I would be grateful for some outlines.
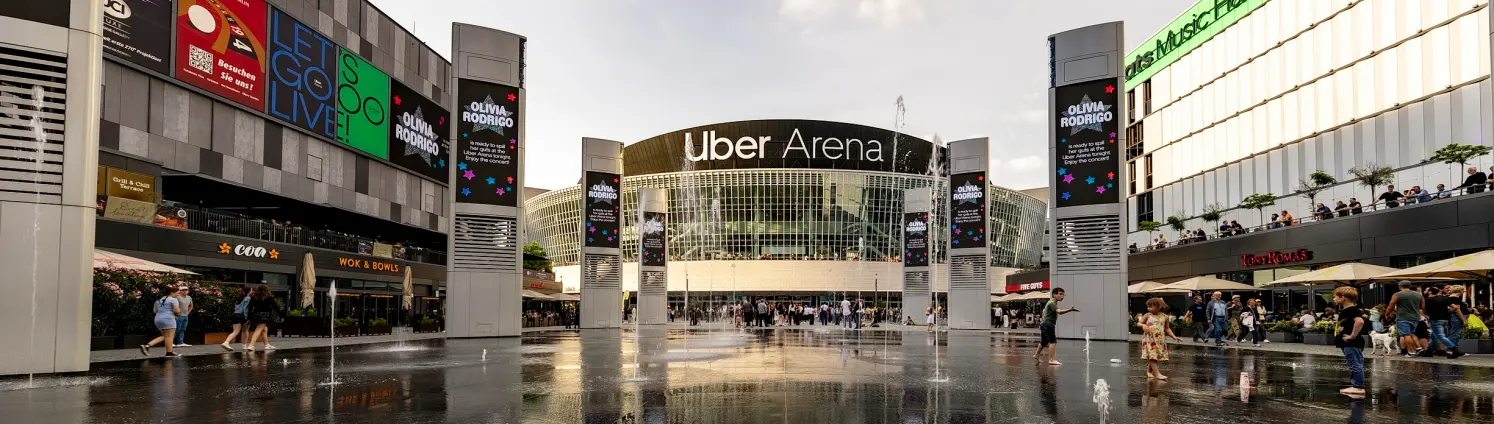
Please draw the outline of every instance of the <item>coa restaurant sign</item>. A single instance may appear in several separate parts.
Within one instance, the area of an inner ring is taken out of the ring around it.
[[[1241,255],[1241,262],[1243,267],[1251,267],[1267,265],[1276,265],[1295,262],[1308,261],[1313,260],[1313,251],[1305,249],[1300,249],[1295,251],[1287,252],[1269,251],[1259,255],[1253,254],[1247,254]]]
[[[268,249],[260,246],[238,245],[231,245],[227,243],[222,243],[218,245],[219,253],[232,256],[275,259],[279,258],[280,252],[274,248]]]

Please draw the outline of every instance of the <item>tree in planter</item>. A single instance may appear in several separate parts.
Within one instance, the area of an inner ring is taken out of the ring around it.
[[[1371,194],[1369,199],[1374,199],[1378,194],[1378,187],[1391,185],[1394,181],[1394,173],[1392,168],[1388,166],[1378,165],[1374,163],[1370,163],[1349,169],[1347,172],[1358,180],[1360,184],[1371,188]]]
[[[1217,232],[1219,226],[1214,224],[1222,219],[1223,206],[1217,203],[1207,205],[1199,216]]]
[[[1268,207],[1275,205],[1275,201],[1276,197],[1271,193],[1256,193],[1248,196],[1242,201],[1239,207],[1243,209],[1256,209],[1260,215],[1260,223],[1265,224],[1263,210]]]
[[[1465,167],[1470,160],[1491,153],[1491,147],[1480,145],[1465,145],[1453,143],[1446,146],[1435,152],[1429,160],[1432,161],[1438,161],[1450,165],[1455,163],[1460,165],[1460,168]],[[1456,170],[1452,170],[1451,174],[1454,179],[1450,185],[1457,185],[1458,174]]]
[[[1308,210],[1316,213],[1316,196],[1329,187],[1337,182],[1335,178],[1320,170],[1311,174],[1308,179],[1299,180],[1299,184],[1296,188],[1296,193],[1301,196],[1309,200]]]
[[[1143,221],[1137,224],[1137,230],[1142,231],[1146,231],[1148,234],[1149,244],[1152,239],[1152,233],[1160,229],[1161,225],[1159,222],[1153,221]]]
[[[1167,217],[1166,220],[1167,225],[1178,233],[1178,241],[1184,240],[1183,232],[1186,228],[1184,220],[1180,217],[1184,214],[1180,211],[1174,213],[1174,215]]]
[[[548,272],[553,272],[552,268],[552,264],[550,260],[525,260],[523,264],[524,269]],[[523,247],[523,253],[542,257],[546,257],[546,251],[539,243],[531,241]]]

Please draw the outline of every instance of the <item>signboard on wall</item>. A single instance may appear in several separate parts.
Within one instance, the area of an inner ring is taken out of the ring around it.
[[[902,217],[902,266],[929,266],[929,212],[903,212]]]
[[[915,267],[928,266],[929,242],[929,221],[927,212],[908,212],[903,214],[903,226],[904,230],[903,239],[904,254],[903,259],[904,266]]]
[[[68,27],[72,1],[9,0],[0,0],[0,16],[6,16],[55,26]]]
[[[164,75],[170,75],[172,5],[170,0],[103,0],[103,49],[109,53]]]
[[[303,24],[275,8],[271,17],[270,53],[266,111],[276,117],[326,137],[334,137],[334,125],[333,96],[336,85],[335,81],[338,47],[314,29]]]
[[[624,169],[627,176],[685,171],[734,169],[777,168],[862,170],[924,175],[943,169],[944,148],[927,141],[889,130],[853,124],[810,120],[755,120],[713,124],[663,134],[629,145],[625,150]]]
[[[337,104],[337,121],[336,140],[347,146],[363,151],[381,159],[389,159],[388,139],[389,110],[387,103],[390,92],[390,77],[348,50],[341,50]]]
[[[1056,202],[1055,207],[1065,207],[1115,203],[1119,202],[1120,162],[1117,135],[1120,112],[1117,107],[1118,91],[1113,78],[1056,87],[1055,138],[1054,170],[1057,174],[1054,190]]]
[[[640,263],[644,266],[665,266],[667,262],[667,236],[666,213],[656,212],[643,212],[642,221],[639,225],[640,237]]]
[[[449,112],[417,92],[397,82],[391,83],[389,139],[388,146],[389,160],[397,165],[449,184],[447,160],[450,148],[448,124]]]
[[[178,0],[177,14],[176,67],[176,78],[216,94],[258,110],[264,109],[263,91],[267,56],[265,38],[267,7],[263,0]]]
[[[984,179],[985,171],[952,175],[950,181],[950,193],[951,226],[950,249],[985,247],[986,243],[985,231],[987,224],[986,201],[987,183]]]
[[[518,107],[518,88],[464,79],[459,79],[457,101],[461,109],[457,129],[456,151],[457,163],[455,186],[457,202],[517,207],[519,196],[517,186],[520,111]]]
[[[584,247],[621,248],[620,228],[621,206],[621,196],[620,175],[604,172],[588,171],[585,176],[583,217],[584,223]]]

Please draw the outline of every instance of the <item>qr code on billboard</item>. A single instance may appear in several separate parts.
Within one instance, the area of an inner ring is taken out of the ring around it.
[[[189,65],[207,74],[212,74],[214,67],[214,57],[212,53],[195,46],[189,46]]]

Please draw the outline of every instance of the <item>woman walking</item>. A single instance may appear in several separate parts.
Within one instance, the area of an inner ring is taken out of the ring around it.
[[[256,340],[263,340],[263,349],[268,350],[277,349],[268,343],[268,325],[276,315],[283,315],[283,312],[266,286],[261,285],[255,287],[251,292],[247,310],[248,314],[247,327],[251,329],[249,340],[244,346],[245,351],[254,351],[253,346]]]
[[[149,349],[156,344],[164,342],[166,350],[165,357],[175,357],[180,356],[173,351],[173,343],[176,327],[176,317],[182,315],[180,303],[176,296],[181,290],[176,287],[169,287],[165,295],[153,304],[154,324],[162,335],[139,347],[143,355],[149,356]]]
[[[247,340],[243,343],[247,345],[247,341],[250,332],[244,328],[248,319],[248,307],[251,297],[246,293],[242,300],[235,306],[232,317],[232,332],[224,340],[220,346],[225,350],[232,352],[234,350],[229,344],[240,336],[242,331],[242,339]]]
[[[1169,379],[1160,372],[1159,361],[1168,361],[1167,337],[1177,342],[1183,342],[1174,335],[1170,328],[1169,319],[1163,312],[1167,304],[1161,298],[1151,298],[1146,303],[1148,313],[1143,315],[1138,321],[1138,325],[1142,328],[1143,334],[1141,348],[1141,358],[1148,361],[1147,377],[1162,380]]]

